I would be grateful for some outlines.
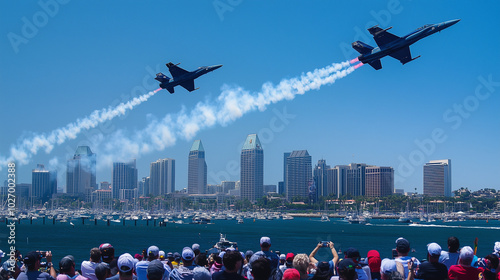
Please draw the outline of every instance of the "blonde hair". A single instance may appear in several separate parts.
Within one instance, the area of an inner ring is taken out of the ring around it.
[[[293,267],[298,270],[301,275],[301,276],[307,274],[307,270],[309,265],[309,259],[308,255],[304,254],[297,254],[294,258],[293,263]]]

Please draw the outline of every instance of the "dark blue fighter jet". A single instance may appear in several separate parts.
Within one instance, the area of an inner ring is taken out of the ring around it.
[[[447,28],[457,23],[460,19],[434,24],[427,24],[402,37],[397,36],[386,31],[392,28],[383,29],[377,26],[369,28],[368,31],[373,35],[374,39],[378,46],[375,48],[360,41],[352,42],[352,47],[362,55],[358,55],[358,60],[364,64],[368,64],[377,70],[381,69],[382,67],[380,59],[388,55],[398,60],[403,64],[405,64],[420,57],[419,56],[412,58],[410,51],[409,46],[421,39]]]
[[[169,91],[171,94],[174,93],[174,87],[178,85],[183,87],[190,92],[199,89],[194,87],[194,80],[200,76],[215,70],[223,66],[222,65],[206,66],[200,67],[193,71],[188,71],[176,66],[180,64],[174,64],[170,62],[166,64],[173,78],[170,78],[161,72],[157,74],[155,79],[160,82],[160,87]]]

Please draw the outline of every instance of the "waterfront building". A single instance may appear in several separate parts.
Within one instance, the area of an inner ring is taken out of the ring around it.
[[[175,159],[166,158],[164,159],[160,159],[155,162],[151,163],[150,167],[149,192],[147,195],[151,195],[155,196],[162,195],[175,192]]]
[[[67,163],[66,182],[66,193],[73,195],[84,195],[93,190],[97,188],[96,177],[96,154],[92,152],[88,146],[78,146],[74,155],[73,158],[69,159]]]
[[[263,148],[256,133],[248,135],[242,148],[241,154],[240,177],[241,199],[247,199],[254,203],[263,196],[264,158]]]
[[[451,159],[444,160],[436,160],[430,161],[424,165],[423,170],[423,194],[431,196],[443,196],[450,197],[452,188],[451,175]]]
[[[312,164],[311,157],[306,150],[300,150],[298,151],[293,151],[290,155],[286,160],[286,170],[287,177],[285,189],[286,189],[286,197],[290,202],[293,198],[298,197],[304,198],[310,196],[309,191],[309,187],[312,180]]]
[[[201,140],[195,140],[191,148],[189,153],[188,164],[188,194],[203,194],[207,193],[207,165],[205,159],[205,151],[203,146]]]
[[[279,183],[278,181],[278,194],[281,195],[285,194],[285,185],[284,181],[280,181]]]
[[[366,179],[365,182],[365,196],[370,197],[380,197],[389,196],[394,193],[394,171],[392,167],[386,167],[370,166],[365,169],[366,173],[365,174]]]
[[[32,179],[31,190],[30,194],[32,198],[41,199],[42,203],[48,201],[53,195],[57,193],[57,173],[54,171],[50,171],[46,170],[43,164],[38,164],[36,169],[32,169]]]
[[[272,193],[277,193],[276,186],[277,185],[264,185],[263,187],[263,191],[265,195]]]
[[[112,179],[112,193],[114,199],[120,199],[121,190],[126,189],[136,189],[138,180],[137,181],[138,172],[136,166],[136,161],[134,158],[132,161],[127,163],[121,162],[113,162]]]
[[[92,192],[92,202],[94,203],[94,207],[99,208],[104,208],[109,205],[112,201],[112,190],[110,189],[100,189]]]
[[[221,184],[222,190],[224,194],[228,194],[230,190],[232,190],[236,189],[236,182],[234,181],[222,181]]]
[[[331,194],[332,193],[328,188],[328,179],[327,172],[330,168],[330,166],[326,164],[326,160],[322,159],[320,159],[314,169],[313,174],[313,178],[317,191],[317,195],[320,196],[327,196]]]

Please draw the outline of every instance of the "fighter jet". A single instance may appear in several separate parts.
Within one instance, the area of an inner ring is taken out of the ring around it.
[[[352,43],[352,47],[362,55],[358,55],[358,60],[364,64],[368,64],[377,70],[381,69],[382,67],[380,59],[388,55],[400,61],[403,65],[420,57],[420,55],[412,59],[409,46],[421,39],[447,28],[455,24],[461,20],[457,19],[435,24],[427,24],[402,37],[397,36],[388,32],[392,27],[385,29],[375,26],[367,29],[373,36],[378,46],[375,48],[365,43],[358,41]]]
[[[179,85],[191,92],[199,88],[194,88],[194,80],[200,76],[215,70],[223,66],[221,65],[207,66],[203,66],[193,71],[188,71],[177,66],[181,63],[175,64],[170,62],[166,64],[173,78],[170,78],[161,72],[157,74],[155,79],[160,82],[160,87],[169,91],[171,94],[174,93],[174,87]]]

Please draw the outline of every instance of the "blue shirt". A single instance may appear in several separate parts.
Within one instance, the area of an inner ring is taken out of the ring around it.
[[[45,272],[35,271],[28,271],[26,272],[21,272],[17,278],[17,279],[22,280],[56,280],[51,275]]]

